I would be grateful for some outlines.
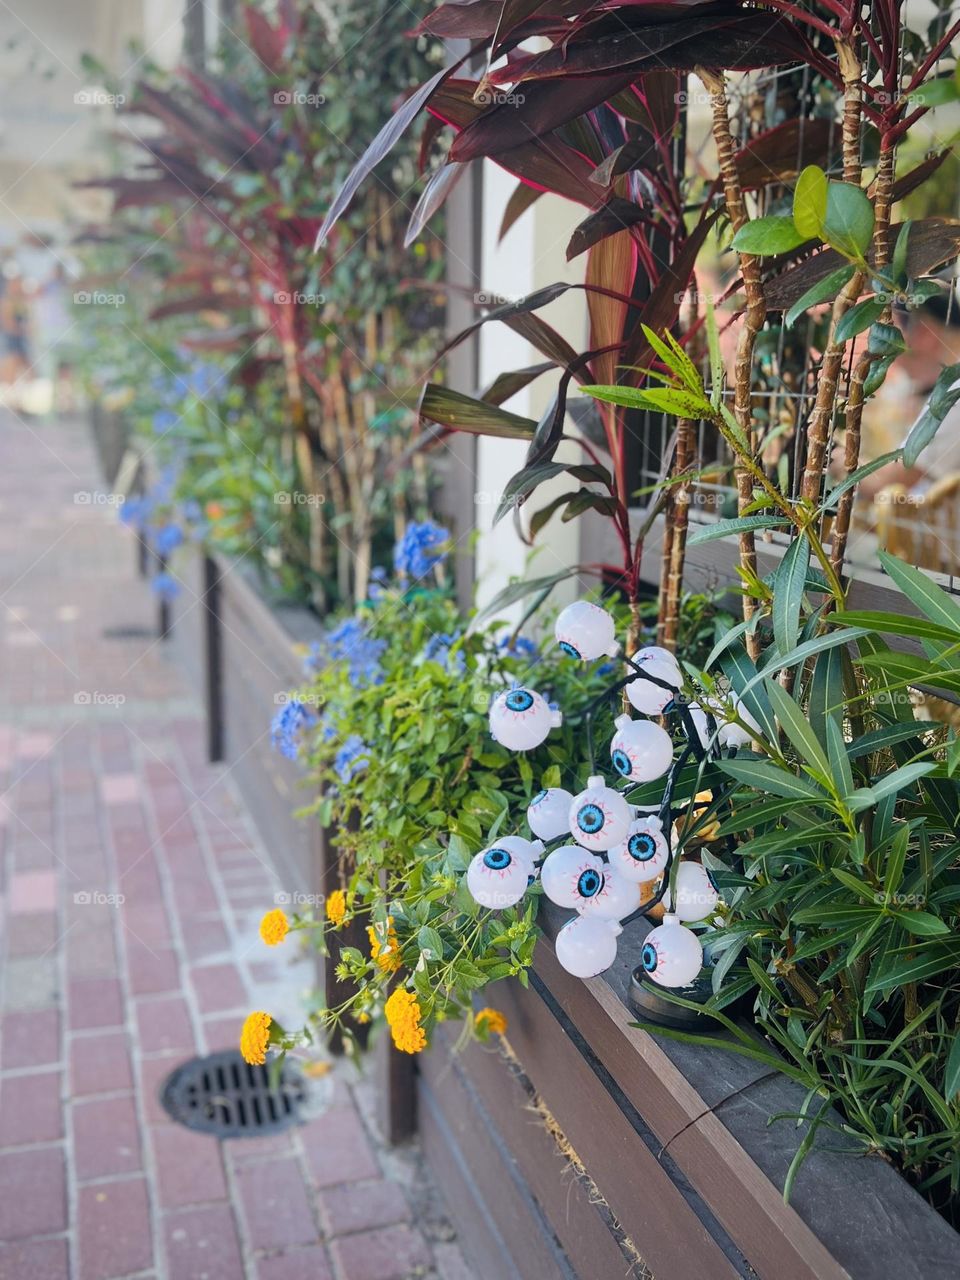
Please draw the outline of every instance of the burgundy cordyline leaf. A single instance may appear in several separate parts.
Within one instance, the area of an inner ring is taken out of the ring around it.
[[[544,192],[546,188],[534,186],[522,179],[511,194],[506,204],[498,235],[498,241],[502,240],[515,222]]]
[[[430,178],[424,188],[410,218],[404,240],[404,248],[409,247],[419,236],[435,212],[439,209],[466,171],[466,166],[450,163],[438,169]]]
[[[424,19],[413,29],[415,34],[425,33],[448,38],[486,39],[492,36],[497,29],[504,6],[503,0],[474,0],[474,3],[453,3],[441,5]],[[590,7],[581,0],[548,0],[532,7],[539,11],[536,21],[524,21],[510,24],[509,29],[500,29],[501,40],[508,35],[517,40],[528,38],[560,24],[562,20]]]
[[[251,5],[246,5],[243,9],[248,43],[262,63],[275,75],[279,74],[284,66],[283,53],[292,31],[289,23],[274,27],[260,11]]]
[[[808,164],[825,164],[836,141],[838,131],[833,121],[825,118],[793,119],[766,131],[750,141],[735,157],[742,186],[747,189],[757,188],[792,177]]]
[[[645,210],[635,203],[613,195],[607,202],[581,222],[572,234],[566,250],[566,257],[569,262],[607,237],[642,222],[649,222],[649,217]]]

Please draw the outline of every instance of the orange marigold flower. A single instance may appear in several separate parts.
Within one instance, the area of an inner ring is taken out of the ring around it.
[[[347,905],[345,892],[340,888],[330,893],[326,899],[325,910],[328,921],[336,927],[342,925],[346,915]]]
[[[384,973],[393,973],[401,967],[401,956],[397,934],[393,926],[393,917],[388,917],[386,928],[382,925],[370,925],[367,930],[371,949],[371,957]]]
[[[284,941],[289,929],[289,923],[285,913],[282,909],[277,908],[266,913],[261,920],[259,931],[261,939],[267,946],[275,946]]]
[[[269,1014],[261,1011],[250,1013],[244,1022],[240,1039],[241,1054],[246,1062],[253,1065],[263,1065],[266,1060],[266,1052],[270,1039],[270,1028],[273,1020]]]
[[[482,1034],[487,1035],[492,1034],[505,1035],[507,1027],[507,1020],[504,1014],[498,1010],[487,1007],[478,1011],[475,1016],[475,1027]]]
[[[426,1033],[420,1025],[422,1013],[416,996],[403,988],[397,988],[386,1001],[384,1011],[395,1046],[400,1051],[412,1054],[419,1052],[426,1047]]]

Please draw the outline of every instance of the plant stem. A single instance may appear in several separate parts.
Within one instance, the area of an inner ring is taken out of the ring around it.
[[[667,573],[666,590],[662,595],[663,623],[660,644],[672,651],[676,650],[678,636],[690,501],[690,473],[695,461],[696,435],[695,423],[690,419],[680,419],[678,423],[675,470],[679,482],[673,487],[672,498],[674,515],[669,560],[666,564]]]
[[[766,305],[759,258],[750,254],[739,254],[739,261],[747,304],[739,337],[735,360],[734,415],[748,445],[752,438],[752,366],[755,343],[766,317]],[[697,68],[697,74],[711,96],[712,112],[712,128],[730,223],[735,234],[748,220],[736,160],[723,74],[706,68]],[[757,577],[757,559],[755,538],[752,529],[739,534],[740,564],[749,580]],[[753,500],[753,487],[749,472],[740,465],[736,472],[738,511],[742,516]],[[743,595],[743,616],[748,623],[754,616],[758,606],[748,588]],[[759,636],[753,630],[746,635],[747,652],[754,661],[758,658],[760,650]]]

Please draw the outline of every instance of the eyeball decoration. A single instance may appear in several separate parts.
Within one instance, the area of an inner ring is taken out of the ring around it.
[[[536,794],[527,809],[527,821],[534,836],[541,840],[550,841],[568,833],[569,829],[569,812],[574,797],[563,788],[548,788]]]
[[[641,966],[648,977],[661,986],[672,988],[683,987],[693,982],[699,973],[703,962],[703,950],[698,937],[683,925],[676,914],[669,913],[664,915],[662,924],[647,934],[641,954]]]
[[[537,691],[518,685],[510,689],[499,694],[492,702],[489,713],[489,726],[491,734],[496,741],[511,750],[528,751],[537,747],[545,740],[551,729],[560,727],[562,723],[562,713],[553,709]]]
[[[595,891],[585,893],[577,908],[581,914],[620,922],[632,914],[640,906],[640,889],[638,883],[629,881],[617,872],[611,865],[607,863],[603,870],[601,887]]]
[[[558,616],[555,625],[555,637],[562,651],[576,660],[592,661],[603,656],[612,657],[617,655],[620,647],[615,638],[615,625],[613,617],[604,609],[589,602],[581,600],[568,605]]]
[[[597,917],[581,915],[566,923],[558,932],[555,943],[557,959],[563,968],[574,976],[582,978],[593,977],[603,972],[613,964],[617,955],[617,939],[622,930],[618,922]]]
[[[634,720],[625,714],[616,719],[617,732],[610,744],[611,761],[616,772],[623,777],[635,782],[650,782],[666,774],[673,759],[673,743],[669,734],[657,724],[647,720]]]
[[[541,882],[545,895],[553,902],[562,907],[578,908],[584,900],[596,894],[602,889],[605,865],[602,859],[577,845],[566,845],[550,853],[544,861],[541,872]]]
[[[672,905],[674,913],[681,922],[690,922],[703,920],[715,909],[719,901],[719,894],[709,873],[701,863],[694,861],[682,861],[677,869],[675,901]]]
[[[608,851],[609,864],[620,877],[636,884],[648,883],[657,879],[668,865],[670,855],[661,820],[653,815],[637,817],[631,824],[626,838]]]
[[[604,851],[621,842],[626,836],[632,817],[630,806],[619,793],[606,786],[602,775],[589,777],[587,788],[574,799],[569,812],[569,829],[575,840],[586,848],[595,851]]]
[[[721,724],[719,731],[719,738],[722,745],[726,747],[742,747],[751,745],[753,738],[746,728],[737,723]],[[734,694],[727,709],[736,714],[743,722],[757,733],[762,733],[761,728],[755,718],[738,698]]]
[[[632,656],[633,662],[639,665],[644,672],[661,683],[654,683],[628,668],[637,677],[626,684],[625,689],[628,700],[637,710],[646,715],[660,715],[682,687],[683,679],[678,663],[670,652],[657,646],[649,646],[638,650]]]
[[[534,863],[544,851],[544,845],[539,841],[532,842],[516,836],[501,838],[493,845],[475,855],[467,869],[467,886],[472,897],[480,905],[497,911],[513,906],[522,898],[535,871]]]

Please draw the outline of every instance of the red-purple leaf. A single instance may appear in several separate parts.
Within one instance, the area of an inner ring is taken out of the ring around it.
[[[629,200],[614,196],[580,223],[573,233],[567,246],[566,257],[569,261],[611,235],[648,220],[648,215],[643,208]]]

